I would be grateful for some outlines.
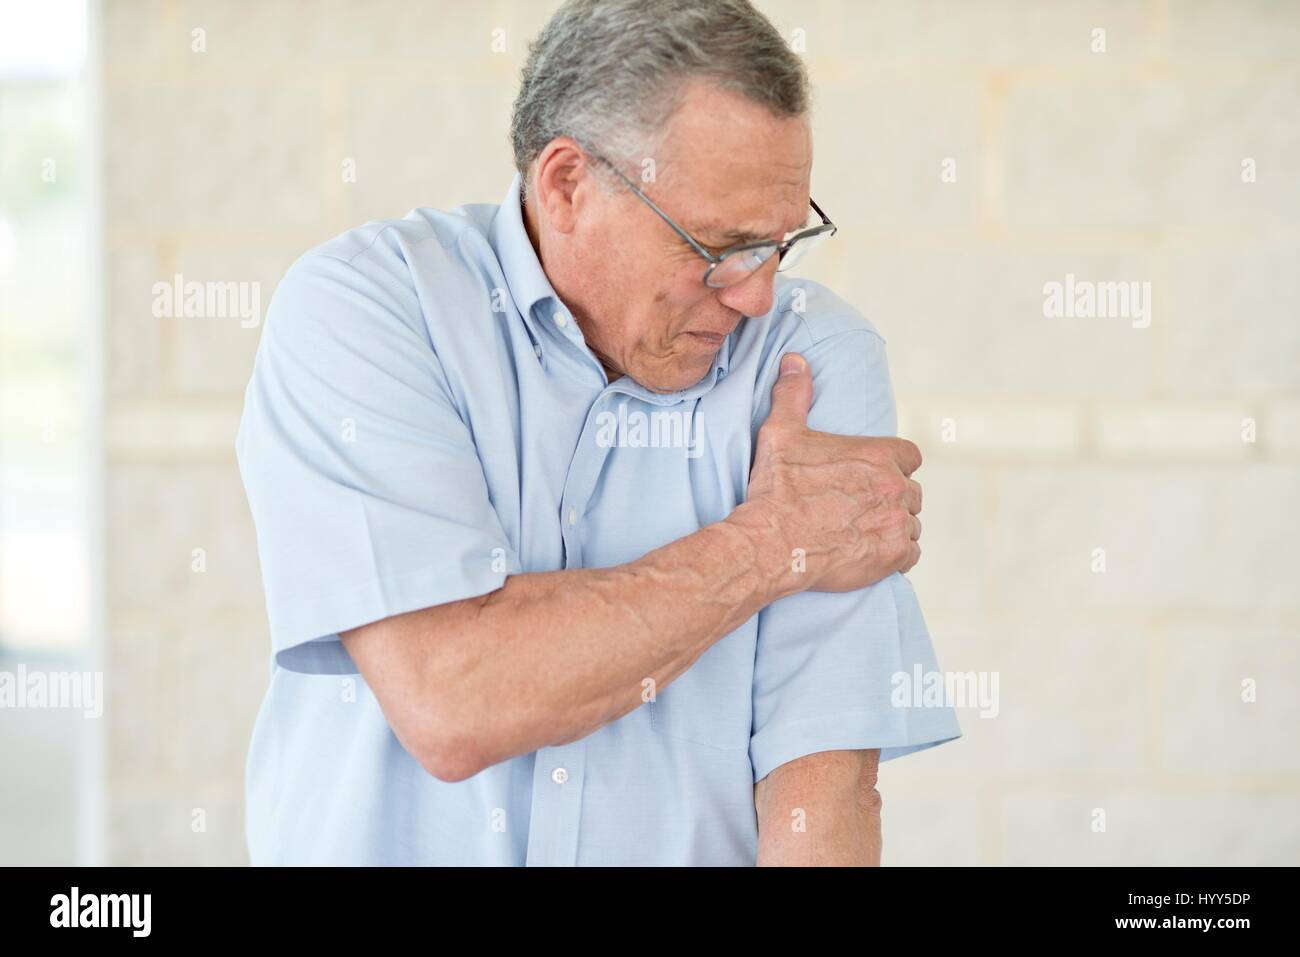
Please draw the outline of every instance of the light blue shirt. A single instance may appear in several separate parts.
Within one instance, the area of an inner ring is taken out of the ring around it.
[[[882,339],[855,309],[818,284],[779,276],[773,312],[740,322],[702,381],[676,394],[653,394],[625,376],[611,383],[543,271],[523,225],[517,176],[502,205],[470,205],[448,212],[425,209],[347,232],[301,257],[288,271],[270,303],[235,447],[257,532],[273,649],[269,687],[258,715],[247,763],[247,836],[253,864],[446,865],[753,865],[758,843],[753,784],[787,761],[824,750],[880,748],[885,761],[961,736],[948,704],[898,698],[896,676],[938,671],[932,645],[910,583],[899,573],[853,594],[804,593],[774,603],[706,651],[690,669],[644,705],[580,740],[513,758],[454,784],[433,777],[401,746],[337,634],[386,617],[491,592],[513,574],[623,564],[725,517],[744,500],[756,432],[767,416],[780,356],[794,350],[808,358],[815,380],[810,427],[843,434],[893,435],[897,422]]]

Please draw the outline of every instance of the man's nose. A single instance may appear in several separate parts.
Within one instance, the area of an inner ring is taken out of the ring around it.
[[[774,283],[778,258],[774,254],[769,260],[745,279],[719,291],[718,299],[723,305],[748,317],[764,316],[772,309],[774,298]]]

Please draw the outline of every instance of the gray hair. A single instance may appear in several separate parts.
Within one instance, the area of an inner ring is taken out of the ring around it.
[[[546,145],[557,136],[570,136],[585,148],[620,160],[650,155],[688,80],[705,79],[769,108],[778,117],[796,117],[808,111],[808,80],[802,60],[790,50],[776,28],[746,0],[570,0],[561,6],[530,46],[512,116],[511,135],[515,165],[527,187],[529,167]]]

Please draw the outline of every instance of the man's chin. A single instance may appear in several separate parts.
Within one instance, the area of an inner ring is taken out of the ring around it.
[[[655,373],[646,373],[645,379],[632,372],[632,377],[638,384],[655,393],[679,393],[694,385],[707,375],[719,354],[715,351],[713,355],[701,356],[693,356],[689,359],[679,361],[672,369],[655,369]]]

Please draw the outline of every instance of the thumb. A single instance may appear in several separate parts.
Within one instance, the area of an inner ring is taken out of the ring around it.
[[[773,387],[771,410],[767,421],[788,426],[805,426],[812,399],[812,378],[806,360],[797,353],[787,353],[781,360],[779,377]]]

